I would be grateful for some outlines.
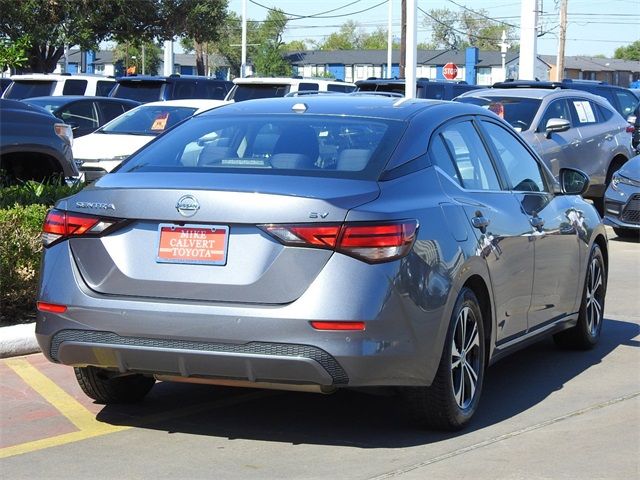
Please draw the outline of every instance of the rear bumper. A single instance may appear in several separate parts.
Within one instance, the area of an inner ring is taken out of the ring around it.
[[[419,297],[406,293],[399,281],[401,261],[372,267],[349,257],[336,254],[300,298],[287,305],[250,305],[179,301],[100,295],[85,286],[64,242],[46,250],[41,277],[40,301],[67,305],[65,313],[39,312],[36,328],[36,337],[45,355],[52,361],[72,366],[91,365],[131,372],[189,377],[205,377],[262,382],[332,386],[391,386],[430,385],[437,369],[448,322],[445,305],[417,305],[414,300]],[[365,331],[319,331],[310,326],[311,320],[344,321],[365,321]],[[336,272],[345,272],[346,261],[353,277],[341,278]]]

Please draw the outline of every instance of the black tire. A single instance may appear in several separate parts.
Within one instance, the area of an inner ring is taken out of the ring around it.
[[[473,291],[465,287],[459,294],[453,311],[437,373],[430,387],[408,387],[404,389],[405,398],[414,421],[419,425],[441,430],[455,431],[461,429],[470,421],[478,406],[483,384],[486,359],[483,320],[478,301]]]
[[[133,403],[142,400],[151,389],[155,382],[154,378],[139,374],[135,374],[120,376],[118,373],[92,366],[86,367],[75,367],[74,369],[76,378],[81,388],[85,394],[99,403],[106,404]]]
[[[617,236],[621,238],[629,239],[633,239],[637,241],[640,241],[640,230],[629,229],[621,228],[614,227],[613,229]]]
[[[600,338],[604,314],[605,301],[607,282],[607,274],[600,246],[594,243],[591,249],[585,280],[578,320],[576,325],[553,336],[555,343],[559,346],[565,348],[586,350],[594,347]]]

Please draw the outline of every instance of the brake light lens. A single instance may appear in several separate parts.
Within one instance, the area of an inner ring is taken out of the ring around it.
[[[37,301],[37,309],[40,311],[45,312],[58,313],[62,313],[66,312],[67,308],[65,305],[55,304],[44,302]]]
[[[48,212],[43,225],[42,238],[44,246],[49,246],[60,239],[72,236],[80,236],[86,234],[99,234],[117,222],[115,220],[103,219],[99,217],[54,209]]]
[[[415,240],[419,222],[415,220],[405,220],[401,221],[374,223],[318,224],[298,225],[265,225],[260,227],[285,245],[331,249],[357,258],[369,263],[378,263],[390,261],[404,256],[409,253]]]
[[[626,133],[634,133],[635,129],[636,128],[632,125],[628,125],[626,128]]]

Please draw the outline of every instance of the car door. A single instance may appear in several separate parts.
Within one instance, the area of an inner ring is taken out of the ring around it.
[[[587,99],[579,97],[569,98],[569,105],[582,140],[578,150],[581,161],[576,165],[568,165],[581,170],[589,176],[591,185],[604,185],[609,163],[614,156],[614,151],[617,145],[615,136],[617,132],[606,127],[599,117],[599,113],[595,104]]]
[[[580,157],[581,136],[578,131],[574,126],[570,108],[566,98],[561,98],[550,101],[540,119],[534,131],[534,142],[537,151],[554,175],[558,176],[560,168],[565,167],[581,168],[577,165],[581,162]],[[561,132],[556,132],[546,133],[546,126],[548,121],[553,118],[557,118],[568,120],[572,125],[568,130]]]
[[[551,190],[548,178],[535,157],[513,133],[503,126],[489,119],[482,119],[481,125],[496,161],[503,170],[511,191],[529,220],[530,228],[528,236],[534,240],[535,256],[531,305],[528,314],[528,330],[533,330],[575,311],[578,292],[578,281],[580,274],[580,235],[584,234],[580,221],[582,214],[576,202],[576,197],[568,196],[555,196]]]
[[[475,122],[470,118],[449,122],[431,137],[430,154],[444,175],[442,183],[444,190],[454,203],[463,209],[476,235],[477,245],[475,254],[486,261],[491,280],[491,289],[495,305],[496,325],[496,342],[505,342],[524,332],[527,327],[527,313],[530,306],[533,277],[534,248],[528,234],[532,231],[529,222],[512,193],[505,189],[478,131]]]

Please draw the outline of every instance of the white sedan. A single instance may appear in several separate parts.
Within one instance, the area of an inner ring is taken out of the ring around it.
[[[85,180],[92,181],[111,171],[125,159],[157,136],[185,119],[203,112],[230,103],[219,100],[192,99],[154,102],[139,106],[123,114],[92,133],[75,140],[73,146],[73,155],[77,165]]]

